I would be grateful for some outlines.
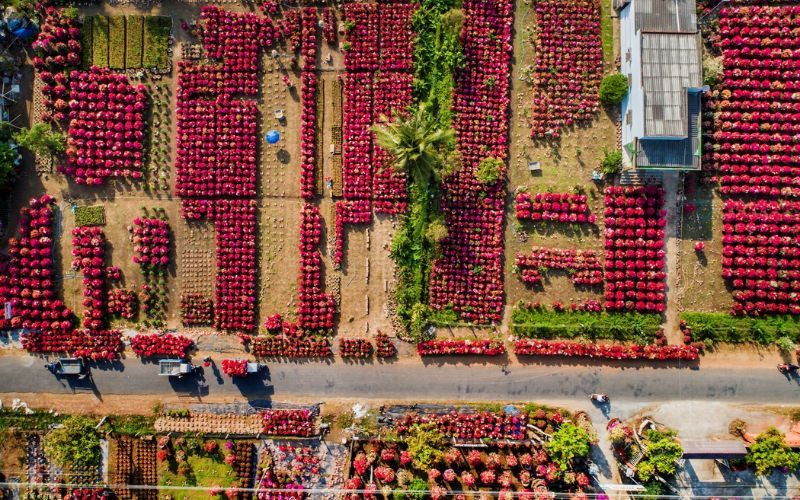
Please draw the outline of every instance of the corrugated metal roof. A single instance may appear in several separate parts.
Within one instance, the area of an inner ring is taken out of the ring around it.
[[[732,440],[681,440],[681,444],[683,449],[683,458],[729,458],[742,457],[747,454],[747,449],[742,441]]]
[[[645,137],[684,137],[688,134],[687,87],[702,87],[701,41],[699,34],[659,33],[641,33],[642,55],[642,82],[644,93]]]
[[[639,139],[636,152],[635,165],[640,168],[656,168],[694,170],[699,170],[701,166],[700,159],[700,129],[701,111],[700,94],[695,92],[687,94],[687,120],[689,124],[688,137],[680,140],[670,139]]]
[[[634,0],[635,18],[635,25],[636,31],[648,31],[693,33],[697,31],[696,0]]]

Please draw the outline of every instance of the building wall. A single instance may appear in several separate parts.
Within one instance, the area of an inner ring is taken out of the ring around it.
[[[635,25],[635,16],[636,0],[632,0],[619,14],[620,26],[620,35],[621,45],[620,49],[621,67],[620,72],[624,75],[630,75],[629,86],[629,93],[621,104],[622,138],[623,151],[625,151],[625,145],[633,142],[634,137],[641,137],[644,132],[643,114],[644,110],[644,100],[641,76],[641,45]],[[631,123],[627,123],[627,110],[631,110]],[[624,155],[626,165],[631,165],[631,159]],[[626,55],[629,49],[631,56],[627,61]]]

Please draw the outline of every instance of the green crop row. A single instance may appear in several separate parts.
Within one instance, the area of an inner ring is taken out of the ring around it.
[[[138,68],[142,67],[143,31],[144,17],[139,15],[127,16],[126,23],[126,51],[125,64],[127,68]]]
[[[109,20],[107,16],[97,15],[92,18],[93,30],[92,63],[97,66],[104,67],[108,67],[109,57]]]
[[[113,69],[125,69],[125,16],[111,16],[109,19],[109,67]]]
[[[166,68],[168,65],[168,42],[172,27],[172,21],[171,17],[161,16],[152,16],[144,18],[144,43],[143,66],[147,68]]]

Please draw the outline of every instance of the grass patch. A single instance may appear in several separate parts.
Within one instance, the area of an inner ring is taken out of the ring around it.
[[[159,485],[169,485],[173,487],[190,486],[198,486],[209,487],[216,486],[222,488],[238,484],[238,479],[233,468],[225,463],[223,454],[220,450],[224,444],[225,440],[216,440],[218,444],[218,449],[212,453],[187,454],[183,462],[176,461],[176,455],[186,449],[178,447],[169,459],[158,464],[158,471]],[[172,493],[177,490],[171,490],[170,494],[175,498],[180,498],[194,500],[206,500],[210,497],[208,491],[202,490],[190,490],[182,491],[178,494]],[[178,469],[182,469],[182,473],[178,473]]]
[[[81,67],[86,70],[90,68],[93,62],[93,42],[94,16],[88,16],[85,20],[81,28],[81,36],[82,58]]]
[[[115,431],[120,434],[138,436],[155,434],[154,424],[155,420],[155,416],[130,415],[110,416],[110,421]]]
[[[142,68],[143,31],[144,21],[144,16],[138,15],[135,15],[126,17],[126,41],[125,62],[126,68]]]
[[[524,338],[553,339],[557,338],[566,339],[583,338],[593,340],[601,339],[606,340],[631,341],[643,344],[650,344],[661,327],[662,319],[658,314],[590,312],[566,310],[562,312],[549,309],[545,307],[533,307],[520,302],[514,308],[511,318],[511,330],[517,336]]]
[[[680,316],[692,330],[692,337],[696,340],[704,340],[708,339],[714,342],[735,343],[744,343],[751,342],[764,345],[774,343],[778,338],[786,336],[792,339],[796,342],[800,342],[800,318],[791,316],[770,316],[758,318],[732,316],[726,313],[685,312]]]
[[[612,65],[614,61],[613,20],[611,16],[613,12],[612,0],[601,0],[601,21],[600,25],[601,31],[601,37],[604,61],[605,65]]]
[[[144,40],[143,67],[148,68],[166,68],[168,65],[168,41],[172,28],[172,21],[171,17],[161,16],[149,16],[144,19]]]
[[[125,16],[111,16],[109,19],[109,67],[113,69],[125,69]]]
[[[12,429],[23,432],[36,431],[46,431],[50,425],[61,423],[66,417],[66,415],[56,415],[47,411],[35,410],[30,414],[26,414],[21,411],[15,411],[8,409],[0,410],[0,434]]]
[[[104,67],[108,67],[109,57],[109,20],[107,16],[98,15],[91,18],[93,27],[92,59],[92,63],[97,66]]]
[[[80,206],[76,207],[74,212],[75,220],[75,226],[94,226],[105,225],[105,216],[104,207],[100,205],[96,205],[94,206]]]

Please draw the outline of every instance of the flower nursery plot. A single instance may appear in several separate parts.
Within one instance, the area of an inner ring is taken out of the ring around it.
[[[251,443],[226,440],[204,439],[196,437],[179,437],[172,439],[166,436],[158,437],[156,457],[158,461],[158,480],[160,485],[183,486],[200,486],[210,488],[218,488],[220,492],[229,487],[242,487],[240,472],[247,470],[247,481],[250,481],[249,468],[241,469],[245,466],[252,467],[253,454],[247,451]],[[181,495],[186,498],[208,498],[209,492],[205,490],[179,490]]]

